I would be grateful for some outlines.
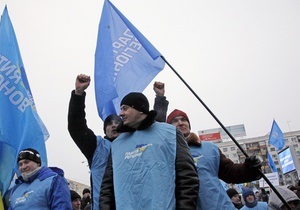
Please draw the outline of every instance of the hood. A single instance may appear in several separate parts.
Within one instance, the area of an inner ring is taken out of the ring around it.
[[[299,200],[299,199],[295,193],[287,188],[286,186],[277,186],[276,188],[277,190],[280,194],[287,202],[295,200]],[[273,191],[270,195],[269,200],[269,202],[268,207],[269,205],[269,210],[280,210],[283,205],[284,205],[283,203]]]

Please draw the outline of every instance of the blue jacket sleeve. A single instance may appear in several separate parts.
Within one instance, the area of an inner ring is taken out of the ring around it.
[[[51,189],[51,194],[49,202],[51,210],[72,210],[72,206],[71,202],[70,191],[68,187],[68,183],[67,183],[66,179],[59,175],[58,175],[53,178]]]

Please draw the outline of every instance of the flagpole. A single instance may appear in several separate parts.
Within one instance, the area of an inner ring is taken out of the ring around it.
[[[187,87],[211,115],[217,122],[225,132],[233,141],[236,145],[241,151],[245,156],[246,157],[250,157],[237,141],[231,134],[227,129],[215,115],[204,102],[195,92],[187,83],[178,73],[172,66],[164,57],[165,56],[160,56],[165,62],[179,78]],[[260,174],[270,187],[280,199],[284,204],[284,205],[288,207],[289,210],[292,210],[290,206],[289,205],[280,194],[273,185],[263,173],[260,168],[258,170]]]

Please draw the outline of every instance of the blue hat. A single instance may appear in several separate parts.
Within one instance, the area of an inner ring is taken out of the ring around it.
[[[247,199],[245,198],[249,195],[253,195],[255,197],[254,193],[252,189],[248,187],[244,187],[246,188],[242,188],[242,195],[245,201]]]

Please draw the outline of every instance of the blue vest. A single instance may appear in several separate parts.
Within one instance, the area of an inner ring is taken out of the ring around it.
[[[176,148],[176,132],[174,126],[163,123],[156,122],[148,128],[144,130],[138,130],[134,132],[124,133],[119,136],[112,144],[112,153],[114,189],[116,204],[116,209],[125,210],[152,210],[154,209],[169,210],[175,209],[175,170]]]
[[[203,142],[201,147],[194,146],[190,146],[191,153],[197,168],[199,179],[200,184],[198,198],[198,205],[197,210],[234,210],[235,208],[222,185],[219,180],[218,175],[220,160],[220,154],[217,146],[210,142]]]
[[[268,210],[268,204],[265,202],[258,202],[257,205],[252,208],[250,208],[245,205],[239,210]]]
[[[47,167],[42,167],[37,174],[30,178],[30,182],[20,182],[11,189],[10,194],[10,205],[9,210],[51,210],[51,204],[53,208],[56,207],[55,209],[68,210],[72,210],[70,199],[70,195],[64,193],[69,193],[69,191],[66,180],[62,177],[56,173]],[[56,190],[54,193],[53,188],[58,186],[59,184],[60,188],[56,188]]]
[[[93,198],[92,209],[94,210],[98,210],[99,208],[99,202],[102,179],[105,171],[109,154],[111,145],[111,142],[99,136],[97,136],[97,147],[95,151],[94,152],[93,159],[91,167],[91,173],[93,185],[93,190],[92,188],[93,194]]]

